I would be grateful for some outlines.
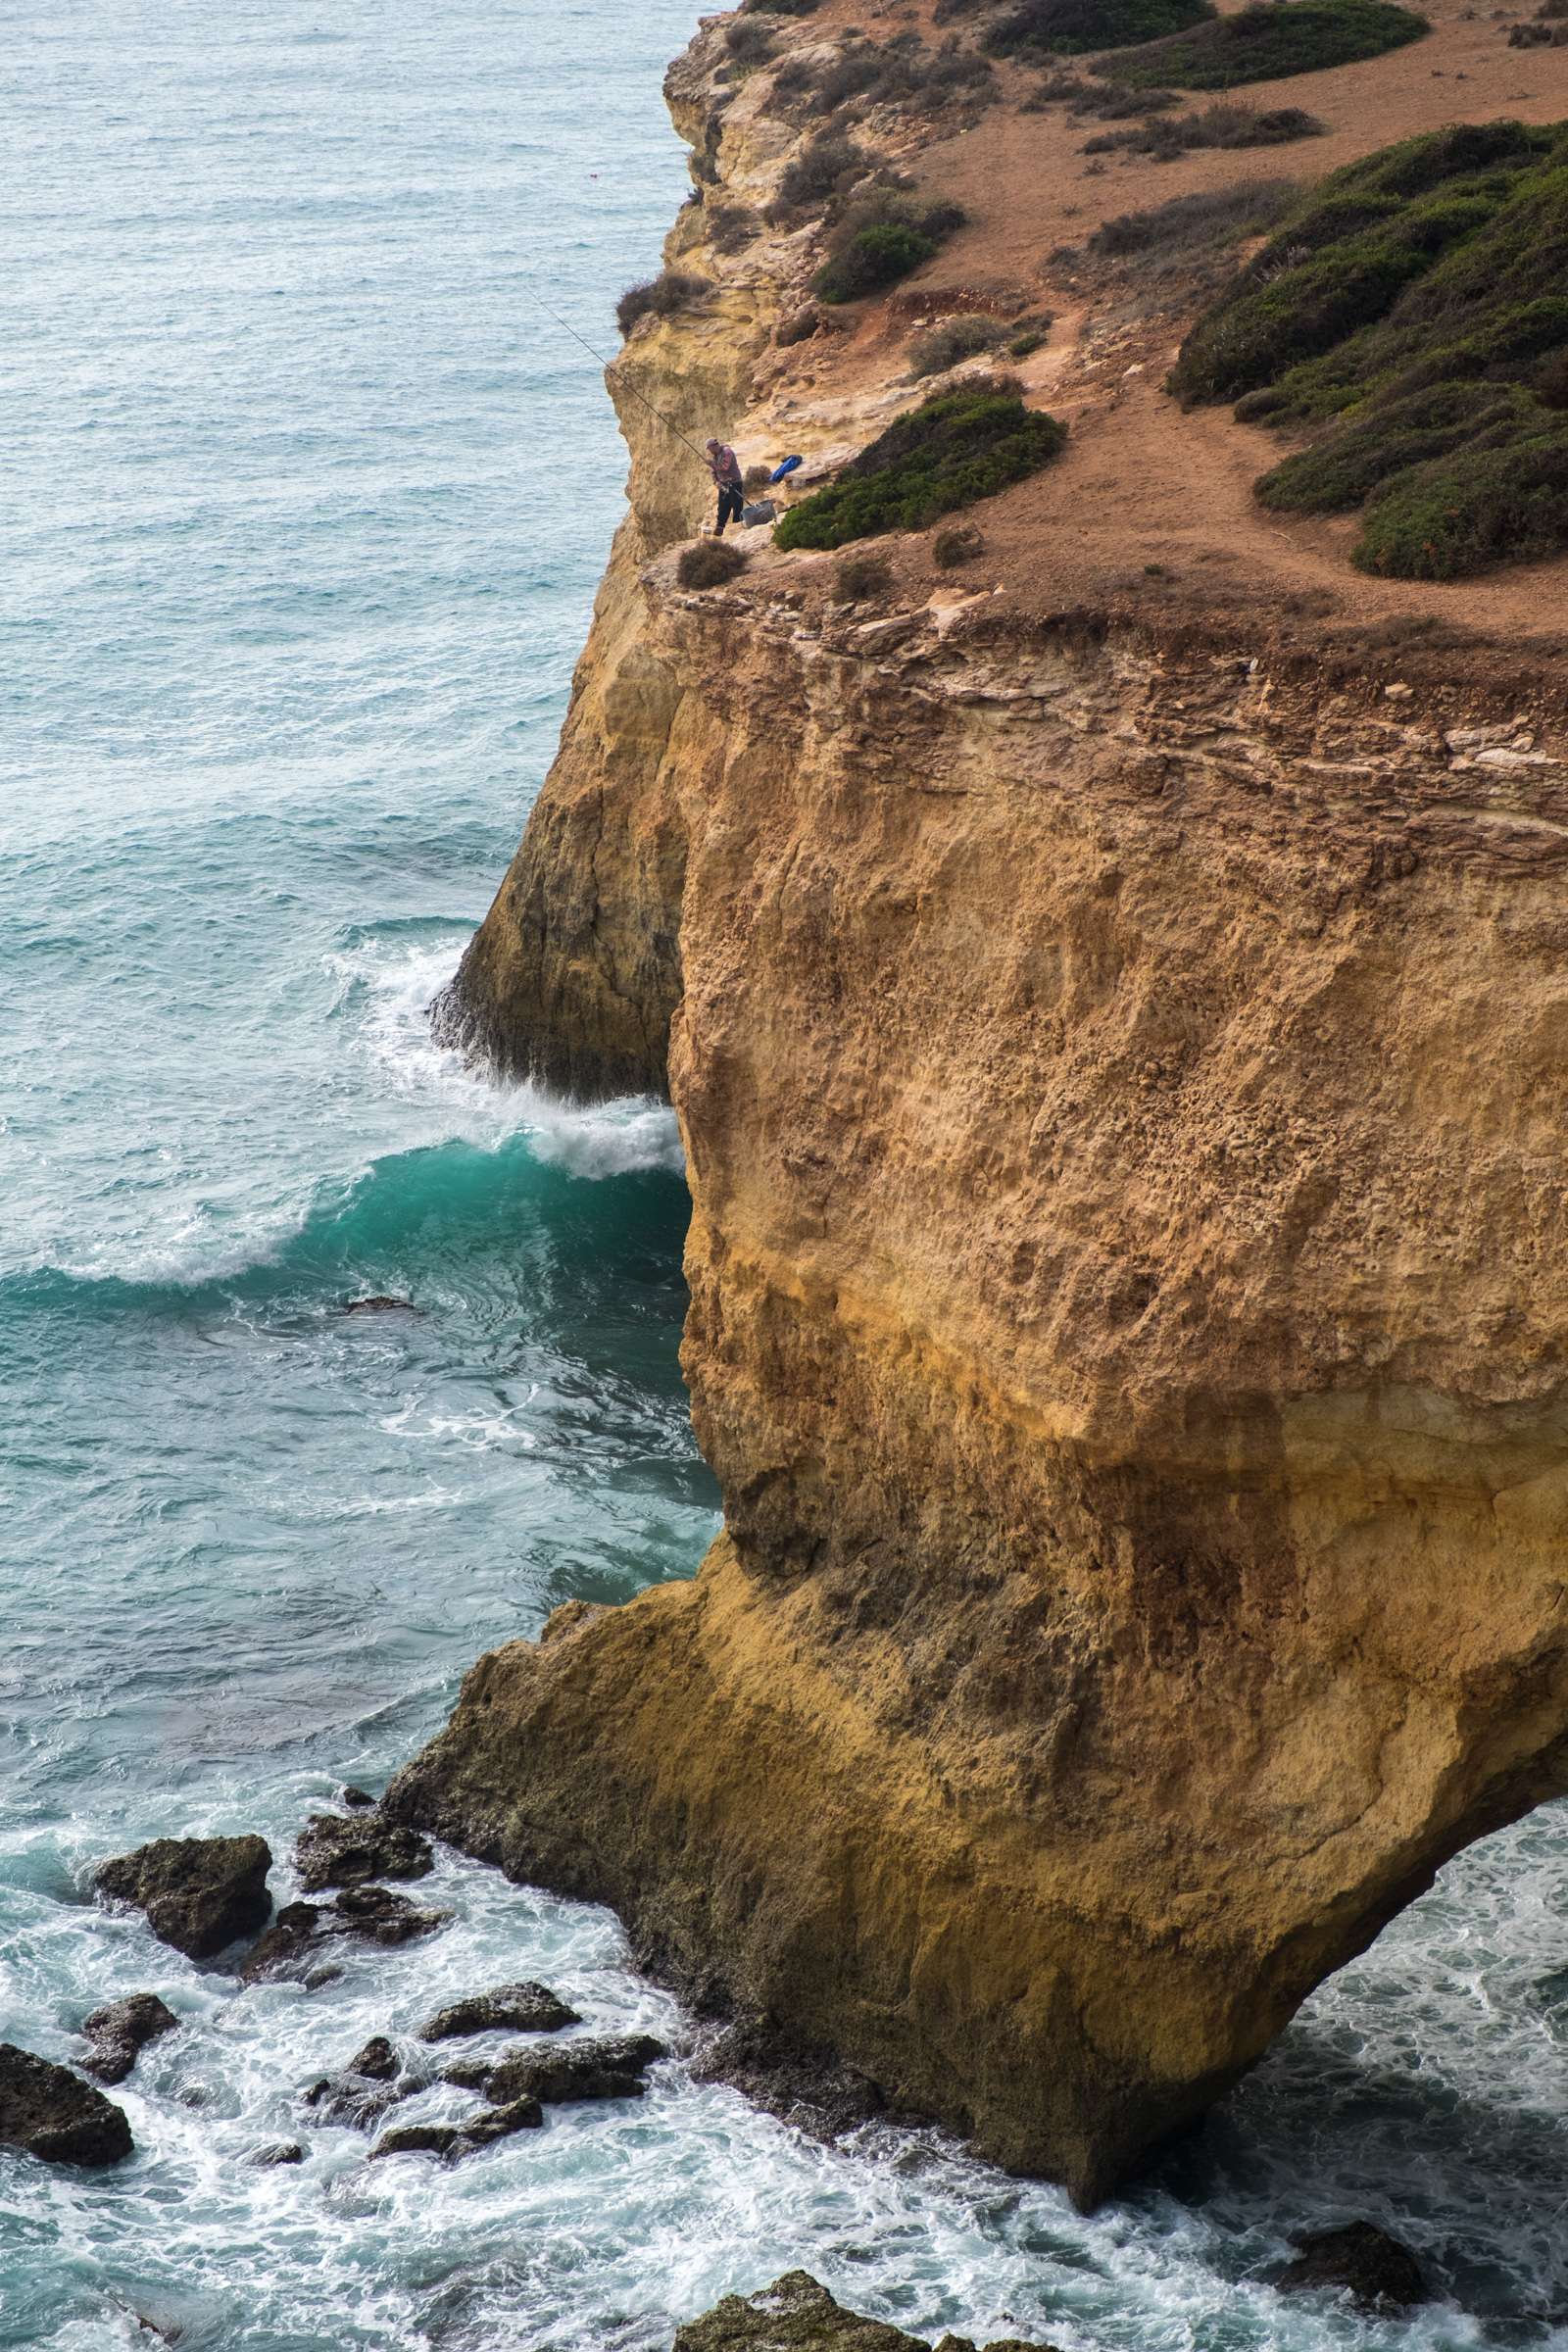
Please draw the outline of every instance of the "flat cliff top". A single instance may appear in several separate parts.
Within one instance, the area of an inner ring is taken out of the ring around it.
[[[931,531],[886,535],[874,545],[892,563],[894,605],[992,597],[998,620],[1083,612],[1249,644],[1326,651],[1345,665],[1433,681],[1471,672],[1524,702],[1552,693],[1565,665],[1566,557],[1446,583],[1368,577],[1348,560],[1358,517],[1285,517],[1256,503],[1253,482],[1294,444],[1234,417],[1229,405],[1184,409],[1164,388],[1181,336],[1256,242],[1163,243],[1136,255],[1105,256],[1094,241],[1106,222],[1238,187],[1311,183],[1374,149],[1461,121],[1548,123],[1568,115],[1568,47],[1510,47],[1511,14],[1432,0],[1428,35],[1381,57],[1223,93],[1252,110],[1305,109],[1321,129],[1277,145],[1198,149],[1168,160],[1102,142],[1127,126],[1045,94],[1080,78],[1088,61],[999,58],[982,102],[934,112],[894,101],[839,116],[780,99],[776,85],[829,54],[905,40],[980,42],[989,20],[913,0],[826,0],[808,17],[712,18],[670,79],[676,117],[689,136],[705,121],[713,176],[670,239],[670,264],[712,281],[699,315],[639,327],[612,377],[646,360],[662,386],[681,370],[684,347],[748,328],[757,346],[745,413],[717,420],[749,466],[801,453],[804,482],[824,476],[923,397],[997,363],[1021,379],[1026,400],[1071,426],[1065,455],[1040,474],[965,513],[984,529],[984,554],[957,573],[934,566]],[[836,310],[817,332],[780,342],[776,322],[801,309],[823,252],[821,214],[780,216],[775,192],[787,162],[823,129],[843,130],[936,200],[952,199],[967,218],[931,260],[885,294]],[[954,376],[912,376],[910,342],[955,314],[1006,318],[1051,315],[1045,340],[1024,358],[979,359]],[[833,599],[837,558],[764,551],[757,531],[743,594],[786,590],[808,606]],[[727,44],[737,21],[770,27],[772,55],[737,66]],[[736,252],[711,225],[738,203],[768,223]],[[689,463],[689,530],[706,516],[705,484]],[[1177,116],[1200,112],[1217,93],[1183,89]]]

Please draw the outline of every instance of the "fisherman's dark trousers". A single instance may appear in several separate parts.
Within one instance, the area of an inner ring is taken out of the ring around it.
[[[721,535],[729,521],[740,521],[744,504],[744,494],[741,486],[719,485],[716,520],[716,532]]]

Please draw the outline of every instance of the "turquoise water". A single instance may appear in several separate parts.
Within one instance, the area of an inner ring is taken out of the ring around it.
[[[598,341],[620,286],[648,270],[686,178],[658,92],[690,8],[296,0],[68,3],[7,12],[5,151],[7,559],[0,588],[0,794],[7,1079],[0,1135],[0,1498],[8,1606],[0,1671],[0,2034],[69,2061],[85,2011],[123,1990],[158,1989],[183,2020],[121,2091],[140,2152],[114,2175],[74,2179],[0,2153],[0,2344],[75,2352],[145,2342],[143,2313],[195,2352],[666,2347],[677,2320],[803,2262],[859,2305],[920,2328],[1048,2334],[1070,2352],[1568,2342],[1563,2208],[1568,1839],[1549,1814],[1478,1850],[1313,2006],[1195,2148],[1091,2222],[916,2133],[827,2153],[687,2074],[680,2013],[628,1968],[614,1922],[445,1856],[428,1889],[455,1917],[428,1945],[353,1957],[338,1984],[239,1989],[90,1901],[94,1862],[152,1835],[260,1828],[285,1859],[302,1817],[348,1777],[377,1786],[440,1723],[466,1665],[573,1592],[612,1599],[693,1569],[716,1522],[677,1371],[684,1192],[672,1119],[644,1102],[585,1111],[482,1085],[430,1046],[422,1014],[490,896],[549,756],[620,495],[621,454],[595,368],[530,303],[531,282]],[[382,2028],[407,2034],[439,2000],[517,1973],[546,1976],[597,2023],[655,2025],[678,2049],[641,2105],[572,2111],[450,2172],[411,2158],[366,2170],[361,2135],[309,2123],[299,2088]],[[1367,2213],[1402,2231],[1460,2301],[1403,2329],[1280,2302],[1260,2280],[1294,2228]],[[286,2135],[308,2142],[298,2170],[254,2172],[245,2154]],[[349,1298],[404,1295],[411,1312],[344,1317]]]

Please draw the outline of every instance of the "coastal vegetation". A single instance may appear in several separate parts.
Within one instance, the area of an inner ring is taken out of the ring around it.
[[[789,511],[773,533],[779,547],[832,549],[887,529],[920,529],[950,512],[981,500],[1039,470],[1061,451],[1067,428],[1052,416],[1027,410],[1017,392],[991,380],[935,398],[898,417],[834,482]]]
[[[1021,0],[1021,4],[1008,10],[987,32],[984,46],[994,54],[1005,56],[1049,55],[1070,56],[1150,43],[1215,19],[1211,0]]]
[[[629,286],[618,299],[614,312],[621,334],[626,336],[644,316],[669,317],[690,306],[710,290],[710,281],[693,273],[664,270],[655,278]]]
[[[1428,19],[1390,0],[1264,0],[1227,17],[1214,18],[1176,38],[1163,40],[1107,64],[1102,70],[1133,87],[1171,84],[1190,90],[1223,90],[1254,82],[1285,78],[1375,58],[1424,36],[1430,29]]]
[[[843,206],[830,237],[828,256],[812,279],[812,289],[821,301],[836,305],[860,299],[899,281],[935,256],[944,240],[965,221],[964,210],[955,202],[935,202],[893,184],[878,184]]]
[[[1187,402],[1234,398],[1243,418],[1309,431],[1310,440],[1260,477],[1256,496],[1276,512],[1364,514],[1352,559],[1362,569],[1442,580],[1568,546],[1568,127],[1502,122],[1455,127],[1397,143],[1335,173],[1294,209],[1184,341],[1170,385]]]

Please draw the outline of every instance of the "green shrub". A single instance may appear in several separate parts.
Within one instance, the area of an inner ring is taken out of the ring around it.
[[[904,222],[884,221],[858,230],[841,252],[831,257],[812,278],[813,291],[824,301],[836,304],[857,300],[902,279],[932,257],[938,249],[936,241]]]
[[[1026,410],[1016,393],[982,384],[940,396],[902,416],[855,461],[840,479],[790,510],[775,528],[775,543],[784,548],[832,548],[893,528],[919,529],[945,514],[990,496],[1036,471],[1056,456],[1066,440],[1066,428],[1054,417]]]
[[[664,270],[657,278],[627,288],[617,301],[615,315],[621,333],[626,336],[642,317],[650,315],[668,317],[691,305],[710,290],[710,280],[688,273]]]
[[[794,18],[803,18],[815,12],[821,0],[742,0],[743,14],[764,14]]]
[[[1133,54],[1109,61],[1102,71],[1133,85],[1167,83],[1194,90],[1220,90],[1336,67],[1376,57],[1423,36],[1431,28],[1426,18],[1390,0],[1266,0]]]
[[[1085,154],[1123,151],[1149,154],[1159,160],[1173,160],[1195,149],[1237,150],[1282,144],[1324,133],[1327,125],[1301,108],[1289,108],[1259,111],[1240,102],[1220,100],[1193,115],[1173,119],[1157,116],[1117,131],[1101,133],[1085,143]]]
[[[756,65],[765,62],[773,53],[774,32],[764,20],[756,16],[736,15],[725,24],[723,37],[730,55],[741,64]]]
[[[946,319],[916,338],[909,347],[910,373],[917,378],[942,372],[964,360],[995,349],[1008,338],[1009,328],[995,319],[979,315],[964,315]]]
[[[1276,511],[1363,514],[1353,559],[1363,569],[1439,580],[1568,545],[1568,125],[1467,124],[1398,143],[1340,172],[1282,220],[1270,242],[1196,325],[1183,345],[1171,382],[1186,398],[1235,397],[1242,416],[1313,429],[1309,441],[1259,477],[1255,494]]]
[[[840,133],[819,133],[792,158],[779,181],[778,202],[791,209],[825,203],[843,187],[865,175],[870,167],[870,158],[856,141]]]
[[[1061,56],[1086,54],[1152,42],[1214,18],[1211,0],[1021,0],[991,28],[984,45],[996,55],[1014,55],[1038,52]]]
[[[677,563],[676,573],[679,586],[690,589],[701,589],[721,584],[734,578],[746,567],[749,558],[745,551],[722,538],[703,538],[683,549]]]

